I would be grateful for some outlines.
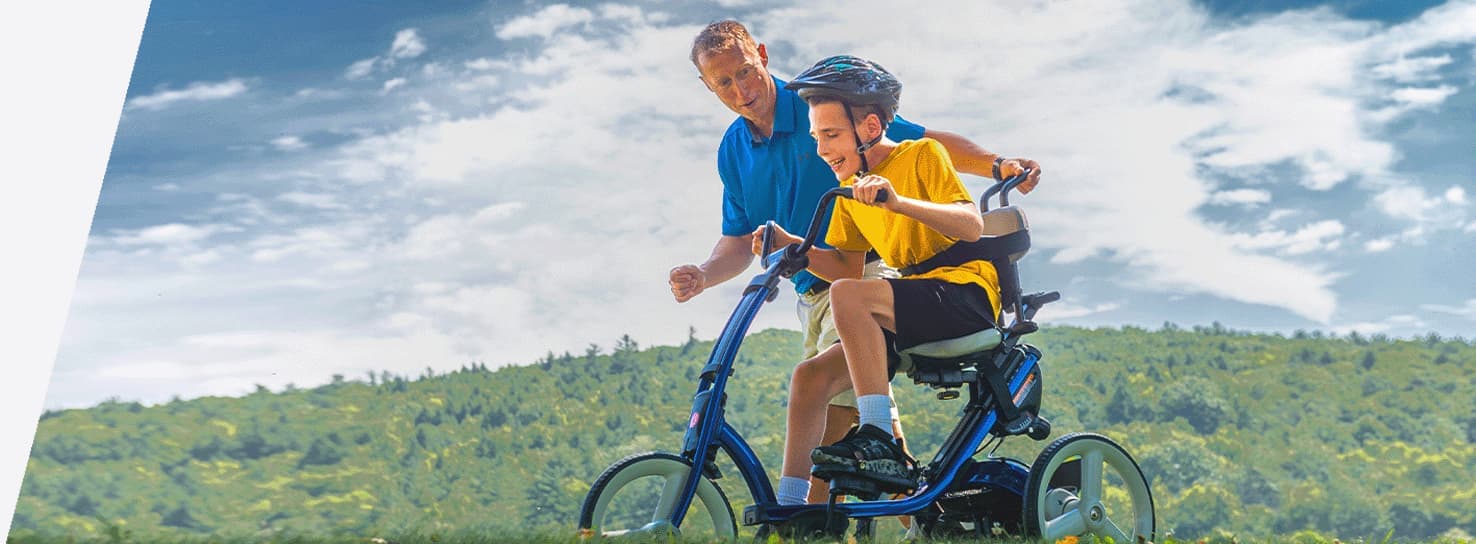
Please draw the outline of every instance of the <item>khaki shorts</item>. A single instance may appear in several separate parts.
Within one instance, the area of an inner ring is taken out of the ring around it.
[[[798,295],[797,312],[805,336],[803,342],[803,358],[807,360],[840,340],[835,327],[830,304],[830,293],[828,289],[818,293]],[[865,264],[862,279],[891,278],[898,278],[901,274],[877,260]],[[834,396],[830,401],[831,405],[856,408],[855,392],[848,390]]]

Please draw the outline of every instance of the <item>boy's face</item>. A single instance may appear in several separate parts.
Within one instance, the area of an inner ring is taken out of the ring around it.
[[[698,66],[702,81],[729,109],[755,124],[766,125],[773,119],[777,90],[767,71],[767,58],[764,45],[759,43],[755,50],[741,45],[710,53],[703,53],[698,56]]]
[[[827,162],[838,180],[845,180],[856,174],[861,166],[856,142],[855,129],[851,124],[843,104],[836,102],[827,102],[810,106],[809,113],[811,128],[811,134],[817,142],[817,155]]]

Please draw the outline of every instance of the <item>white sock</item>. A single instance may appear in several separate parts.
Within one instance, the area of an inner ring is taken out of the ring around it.
[[[806,504],[808,500],[808,496],[811,486],[811,480],[808,478],[802,478],[787,476],[781,476],[777,492],[777,500],[780,505],[795,505]]]
[[[889,435],[893,434],[891,426],[892,416],[890,396],[884,395],[865,395],[857,397],[857,403],[860,419],[860,424],[865,425],[869,424],[883,430]]]

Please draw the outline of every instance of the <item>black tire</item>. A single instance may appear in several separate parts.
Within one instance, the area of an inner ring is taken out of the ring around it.
[[[1123,543],[1154,541],[1156,522],[1151,492],[1139,466],[1123,448],[1107,437],[1091,433],[1073,433],[1056,440],[1043,450],[1030,469],[1023,511],[1023,524],[1027,535],[1052,541],[1068,536],[1087,536],[1112,537],[1113,541]],[[1106,483],[1115,484],[1118,492],[1107,498]],[[1108,472],[1109,468],[1117,481],[1107,481]],[[1125,529],[1120,524],[1123,519],[1131,522]]]
[[[669,523],[670,514],[661,515],[663,498],[659,490],[652,499],[650,491],[680,486],[691,466],[687,459],[658,451],[628,456],[611,465],[595,480],[581,507],[578,527],[581,536],[612,536],[643,529],[660,532],[673,530]],[[737,527],[731,506],[721,488],[712,480],[704,476],[700,480],[683,525],[687,536],[712,536],[725,539],[736,538]],[[621,494],[629,484],[641,481],[631,493]],[[659,487],[652,488],[649,479],[659,479]],[[666,525],[660,525],[661,518],[668,520]]]

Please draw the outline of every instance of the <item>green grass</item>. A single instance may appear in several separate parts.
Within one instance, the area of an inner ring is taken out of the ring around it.
[[[447,534],[435,533],[416,533],[386,536],[351,536],[291,535],[226,537],[210,536],[175,538],[144,537],[139,538],[126,534],[114,534],[107,537],[79,538],[64,536],[12,535],[6,539],[7,544],[112,544],[131,543],[168,544],[489,544],[512,543],[545,544],[582,544],[587,542],[572,534],[555,534],[546,532],[479,534],[467,531]],[[1289,535],[1267,538],[1251,538],[1241,539],[1227,533],[1199,540],[1180,540],[1169,537],[1161,539],[1157,544],[1476,544],[1473,540],[1462,535],[1431,540],[1401,540],[1387,536],[1380,541],[1351,540],[1346,542],[1310,531],[1303,531]],[[1002,544],[1038,544],[1039,540],[1018,538],[977,540],[960,539],[928,540],[927,543],[944,544],[990,542]],[[617,542],[631,542],[673,544],[702,544],[721,541],[691,538],[655,538],[644,540],[621,540]],[[872,542],[876,544],[894,544],[904,542],[901,532],[882,530]],[[752,542],[752,528],[741,530],[737,542]],[[1093,539],[1081,539],[1078,544],[1105,544]],[[856,542],[852,537],[846,542]]]

